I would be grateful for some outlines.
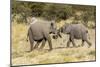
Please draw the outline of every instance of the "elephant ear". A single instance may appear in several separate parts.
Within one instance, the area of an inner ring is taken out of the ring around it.
[[[50,24],[52,28],[56,28],[55,21],[53,19]]]
[[[57,27],[55,22],[53,20],[50,24],[50,31],[55,34],[56,32],[57,34]]]
[[[54,26],[55,21],[53,19],[51,22],[51,26]]]
[[[55,24],[51,22],[51,26],[53,27],[54,25]]]

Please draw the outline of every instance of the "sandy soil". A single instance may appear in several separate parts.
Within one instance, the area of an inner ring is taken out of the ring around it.
[[[48,43],[47,41],[45,46],[41,51],[40,49],[34,50],[31,52],[27,52],[25,51],[29,50],[29,42],[26,42],[25,37],[26,39],[26,34],[23,33],[26,33],[22,31],[25,29],[21,28],[23,29],[20,29],[22,33],[15,34],[16,32],[11,34],[15,35],[11,38],[13,39],[12,42],[13,42],[12,45],[12,56],[11,61],[12,59],[12,65],[25,65],[34,64],[32,65],[37,64],[41,64],[56,63],[73,62],[88,61],[94,61],[95,59],[95,30],[93,29],[89,29],[90,43],[91,41],[92,45],[89,49],[88,46],[87,42],[83,47],[79,47],[75,48],[75,47],[70,48],[66,48],[66,44],[68,40],[68,35],[66,35],[62,34],[63,38],[58,38],[60,39],[54,40],[52,38],[53,49],[52,51],[48,51],[49,48]],[[81,45],[81,40],[75,40],[75,42],[77,45]],[[14,29],[13,32],[15,31]],[[70,46],[72,46],[71,44]],[[21,35],[18,35],[19,34]],[[14,37],[15,36],[17,37]]]

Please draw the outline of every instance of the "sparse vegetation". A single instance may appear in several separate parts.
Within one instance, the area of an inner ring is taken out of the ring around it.
[[[18,24],[19,23],[28,23],[28,22],[27,18],[30,17],[38,17],[43,18],[47,20],[47,19],[50,20],[54,20],[58,21],[65,20],[69,19],[70,17],[74,17],[74,19],[73,23],[80,23],[80,21],[86,26],[90,28],[95,28],[96,12],[96,6],[87,6],[83,5],[85,6],[81,5],[73,5],[67,4],[69,5],[65,4],[61,4],[51,3],[35,2],[26,2],[13,0],[12,3],[12,21],[14,21],[15,17]],[[90,21],[94,22],[90,25],[88,25],[89,21]]]
[[[25,52],[29,50],[29,42],[26,42],[26,36],[28,27],[27,25],[23,23],[24,24],[13,23],[12,28],[12,49],[11,47],[12,51],[12,64],[14,65],[33,64],[41,64],[56,63],[72,62],[86,61],[90,61],[95,60],[95,34],[94,30],[90,29],[89,32],[89,34],[92,33],[90,36],[92,44],[92,46],[93,47],[89,48],[85,45],[84,47],[74,48],[75,47],[71,48],[66,48],[66,43],[67,39],[64,43],[63,40],[64,39],[59,39],[56,41],[57,40],[52,40],[53,42],[53,50],[50,52],[47,51],[48,47],[48,43],[46,43],[45,48],[41,50],[37,49],[38,50],[34,50],[31,52]],[[77,44],[81,44],[82,43],[78,41]],[[64,35],[62,36],[66,38],[66,36]],[[63,43],[62,45],[59,43]],[[62,48],[57,48],[60,47]]]

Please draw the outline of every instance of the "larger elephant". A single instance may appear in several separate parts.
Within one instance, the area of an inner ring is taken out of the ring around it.
[[[38,47],[41,41],[42,41],[42,45],[40,46],[41,50],[45,45],[45,44],[47,40],[49,44],[49,48],[51,48],[48,50],[52,50],[52,44],[50,35],[51,33],[56,34],[57,34],[57,32],[56,25],[54,21],[40,21],[36,20],[38,21],[34,21],[34,23],[31,23],[29,29],[28,28],[28,32],[27,36],[29,36],[30,46],[30,51],[34,50],[33,49],[33,44],[34,46],[34,49]],[[35,45],[34,44],[34,40],[35,41],[38,43]]]

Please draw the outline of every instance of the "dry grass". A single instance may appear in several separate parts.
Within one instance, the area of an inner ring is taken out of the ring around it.
[[[12,48],[11,46],[12,52],[12,64],[15,65],[21,65],[36,64],[40,64],[55,63],[71,62],[87,61],[91,61],[95,60],[95,31],[96,30],[92,29],[89,30],[90,40],[92,43],[92,47],[90,48],[86,47],[88,46],[86,42],[85,45],[86,46],[75,48],[76,47],[70,48],[66,48],[66,43],[68,39],[68,35],[61,34],[63,35],[63,39],[60,38],[56,40],[52,40],[53,46],[53,50],[49,52],[49,51],[46,50],[49,49],[47,41],[45,46],[42,50],[36,49],[38,50],[34,50],[31,52],[25,52],[29,50],[29,42],[26,41],[27,32],[28,26],[25,24],[18,24],[16,23],[12,24],[12,25]],[[77,40],[74,42],[78,45],[82,44],[81,43],[81,40]]]

